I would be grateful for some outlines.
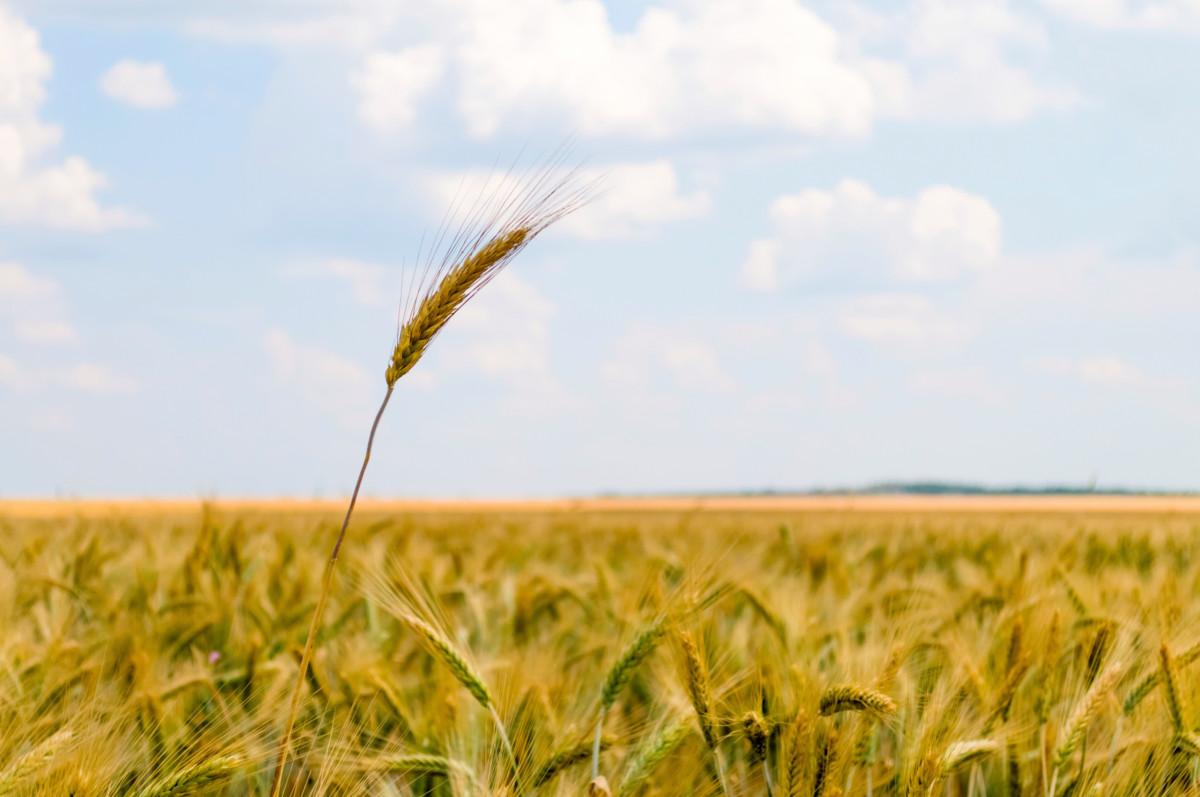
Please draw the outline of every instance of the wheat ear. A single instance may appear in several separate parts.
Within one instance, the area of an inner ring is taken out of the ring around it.
[[[591,757],[592,749],[592,741],[587,738],[575,744],[559,750],[550,757],[533,778],[532,784],[535,788],[543,786],[563,771],[581,762],[587,761]],[[615,741],[610,737],[603,737],[601,743],[601,750],[609,748]]]
[[[1182,701],[1178,688],[1178,679],[1174,661],[1165,643],[1160,646],[1159,657],[1161,676],[1169,712],[1176,735],[1184,733],[1185,729]]]
[[[871,714],[878,718],[886,718],[896,713],[897,707],[893,699],[882,693],[870,688],[853,685],[841,685],[828,688],[821,696],[819,706],[820,714],[825,716],[845,711],[859,711]]]
[[[447,636],[427,622],[409,612],[402,612],[400,618],[422,638],[429,648],[445,665],[459,682],[490,715],[511,765],[515,778],[517,775],[517,763],[514,750],[486,683],[466,658],[460,653]]]
[[[0,775],[0,795],[7,795],[16,792],[21,784],[40,770],[53,759],[60,749],[72,739],[73,731],[65,729],[49,737],[10,763]]]
[[[808,716],[800,709],[792,721],[788,741],[787,782],[786,797],[800,797],[810,759],[811,745],[810,737],[812,729]]]
[[[1144,677],[1129,694],[1123,706],[1124,713],[1130,714],[1140,703],[1157,685],[1160,676],[1159,672],[1151,672]],[[1200,658],[1200,643],[1196,643],[1182,653],[1174,663],[1180,667],[1189,665]]]
[[[1175,740],[1175,749],[1180,753],[1191,756],[1200,756],[1200,734],[1189,731],[1185,731],[1176,735]]]
[[[215,756],[188,766],[183,767],[170,775],[147,786],[137,793],[137,797],[173,797],[185,794],[225,780],[244,765],[244,760],[235,754],[224,756]]]
[[[761,764],[767,795],[774,794],[774,785],[767,759],[769,738],[771,730],[767,722],[758,712],[750,711],[743,716],[742,723],[743,732],[751,748],[750,762]]]
[[[985,722],[984,727],[984,733],[990,732],[997,721],[1007,721],[1014,697],[1029,667],[1028,661],[1023,657],[1019,657],[1010,667],[996,700],[995,706]]]
[[[398,380],[415,366],[430,344],[450,319],[485,285],[501,271],[505,265],[546,228],[579,207],[586,198],[584,192],[573,187],[574,173],[556,179],[554,168],[547,168],[523,189],[500,198],[493,222],[468,226],[452,240],[427,289],[418,289],[413,295],[416,302],[400,328],[385,374],[386,390],[369,432],[364,456],[347,509],[323,573],[318,600],[313,611],[276,758],[270,797],[279,796],[301,694],[332,587],[333,574],[370,458],[375,435]]]
[[[688,693],[700,727],[703,738],[713,757],[718,781],[723,794],[729,795],[724,769],[724,765],[718,748],[712,716],[712,706],[711,687],[707,668],[694,637],[691,632],[680,632],[680,644],[684,654]]]
[[[666,727],[643,747],[635,757],[626,776],[619,789],[619,797],[627,797],[637,791],[653,773],[662,761],[666,758],[681,744],[692,730],[686,722],[676,722]]]
[[[425,621],[409,613],[403,613],[400,619],[419,635],[429,648],[446,666],[460,683],[476,700],[485,709],[490,709],[492,705],[492,697],[488,688],[480,675],[444,634]]]
[[[712,719],[711,692],[707,669],[693,635],[688,632],[680,632],[680,645],[683,650],[686,670],[688,693],[695,711],[705,743],[711,749],[715,749],[715,737]]]
[[[1120,666],[1114,665],[1103,675],[1097,679],[1079,703],[1066,726],[1066,734],[1055,755],[1054,765],[1055,771],[1065,763],[1078,747],[1085,737],[1089,726],[1099,713],[1104,699],[1112,689],[1121,674]]]
[[[1056,571],[1056,575],[1063,587],[1069,601],[1076,612],[1082,618],[1090,617],[1090,612],[1082,597],[1067,577],[1066,573],[1059,567]]]
[[[633,641],[611,668],[606,677],[601,690],[601,704],[594,737],[592,779],[599,777],[599,754],[604,721],[608,712],[621,692],[631,679],[638,666],[652,653],[665,635],[664,623],[660,620],[642,631]]]
[[[835,762],[837,751],[837,730],[823,723],[817,728],[816,754],[815,769],[813,779],[812,797],[825,797],[831,771]]]
[[[382,758],[372,765],[376,768],[381,768],[390,772],[417,775],[439,775],[448,776],[455,773],[459,773],[474,781],[474,777],[468,766],[462,762],[439,755],[420,753],[414,753]]]
[[[999,745],[996,741],[987,739],[976,739],[956,742],[949,745],[944,752],[939,763],[939,771],[941,776],[947,775],[969,764],[980,760],[998,751]]]

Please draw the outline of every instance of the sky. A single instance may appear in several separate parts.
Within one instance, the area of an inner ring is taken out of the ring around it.
[[[333,496],[348,493],[383,386],[405,273],[423,263],[452,203],[491,173],[531,171],[558,149],[601,187],[590,205],[541,236],[459,315],[399,386],[384,420],[364,490],[370,495],[463,497],[827,488],[923,478],[1002,485],[1063,484],[1200,490],[1200,2],[1196,0],[816,0],[506,0],[180,0],[0,0],[0,496]]]

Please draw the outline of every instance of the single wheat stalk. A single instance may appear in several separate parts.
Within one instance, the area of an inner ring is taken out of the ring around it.
[[[471,231],[469,224],[450,244],[440,265],[435,269],[429,289],[413,293],[420,297],[400,328],[385,374],[386,391],[370,428],[363,459],[347,509],[323,572],[317,603],[314,608],[275,761],[275,769],[270,795],[276,797],[280,794],[289,747],[303,689],[332,586],[334,571],[371,455],[375,435],[398,380],[415,366],[432,342],[450,319],[520,251],[552,224],[579,207],[586,196],[573,186],[574,174],[556,178],[554,169],[548,168],[523,189],[501,198],[493,221]]]
[[[1056,571],[1056,575],[1063,587],[1069,601],[1076,612],[1082,618],[1088,618],[1090,615],[1089,609],[1079,593],[1067,577],[1066,573],[1059,567]]]
[[[1166,644],[1164,643],[1160,647],[1159,656],[1160,672],[1167,704],[1175,734],[1179,735],[1185,733],[1184,713],[1181,697],[1178,688],[1178,679],[1174,661]]]
[[[743,716],[742,723],[743,732],[750,746],[751,752],[749,763],[761,765],[768,794],[774,794],[774,786],[767,760],[768,745],[770,733],[770,728],[765,720],[758,712],[750,711]]]
[[[446,635],[427,622],[406,611],[400,615],[400,619],[423,640],[436,657],[443,662],[459,682],[476,700],[485,709],[491,709],[493,702],[490,691],[478,672],[458,650]]]
[[[244,759],[236,754],[212,757],[183,767],[167,776],[152,783],[137,792],[137,797],[173,797],[195,791],[222,781],[228,778],[244,765]]]
[[[408,609],[402,609],[396,612],[399,619],[418,635],[433,654],[441,661],[460,683],[490,715],[509,761],[515,779],[518,775],[518,767],[514,749],[489,689],[480,674],[465,656],[443,632]]]
[[[414,776],[432,775],[445,777],[452,782],[451,794],[456,794],[479,791],[479,783],[470,767],[463,762],[440,755],[423,753],[413,753],[386,757],[370,762],[369,768],[386,772]]]
[[[381,758],[371,764],[371,768],[384,770],[390,772],[414,775],[436,775],[449,776],[456,773],[464,775],[474,781],[474,777],[467,765],[461,762],[444,756],[432,754],[414,753]]]
[[[1009,797],[1021,797],[1022,791],[1020,763],[1020,754],[1016,742],[1010,738],[1006,746],[1007,770],[1007,789]]]
[[[711,750],[715,750],[715,734],[712,720],[711,689],[707,669],[693,635],[689,632],[680,632],[680,645],[683,651],[687,680],[686,685],[705,743]]]
[[[743,732],[751,748],[751,761],[756,763],[765,759],[767,754],[767,747],[770,730],[767,723],[759,713],[754,711],[749,711],[743,716],[742,723]]]
[[[786,626],[782,618],[770,607],[762,596],[751,587],[742,585],[737,588],[753,610],[772,630],[783,644],[787,644],[787,637]]]
[[[592,779],[599,777],[600,742],[607,713],[642,662],[653,652],[666,633],[663,620],[659,620],[638,634],[607,674],[601,690],[600,708],[594,737]]]
[[[555,752],[545,763],[532,779],[532,784],[535,788],[543,786],[563,771],[582,762],[588,761],[592,753],[592,740],[589,738]],[[604,737],[601,741],[601,749],[605,750],[612,746],[614,739],[610,737]]]
[[[663,729],[644,746],[635,757],[619,789],[619,797],[627,797],[637,791],[654,772],[664,759],[668,757],[687,737],[692,730],[686,722],[674,722]]]
[[[1111,647],[1114,633],[1114,625],[1110,622],[1103,622],[1098,629],[1089,650],[1086,665],[1086,684],[1090,685],[1095,679],[1098,674]]]
[[[871,688],[854,685],[841,685],[827,688],[820,698],[819,709],[821,715],[825,716],[845,711],[862,711],[881,719],[892,716],[898,710],[895,701],[888,696]]]
[[[994,753],[999,750],[999,745],[996,741],[988,739],[975,739],[955,742],[949,745],[943,753],[939,763],[940,776],[944,777],[971,763],[976,762]]]
[[[818,728],[817,732],[815,769],[813,779],[812,797],[822,797],[826,795],[830,777],[830,773],[835,763],[837,752],[837,733],[836,729],[826,724],[822,724]]]
[[[905,787],[905,797],[927,797],[932,791],[937,782],[940,764],[940,759],[936,757],[934,753],[930,752],[920,757],[911,771]]]
[[[1123,707],[1125,713],[1130,714],[1157,685],[1160,677],[1160,671],[1155,671],[1146,675],[1134,688],[1127,697]],[[1200,641],[1181,653],[1174,662],[1177,667],[1187,666],[1200,658]]]
[[[1190,731],[1185,731],[1176,735],[1175,740],[1175,749],[1182,754],[1195,757],[1200,757],[1200,735]]]
[[[74,733],[69,729],[64,729],[47,738],[11,762],[0,774],[0,795],[8,795],[16,792],[27,779],[34,775],[49,763],[64,745],[70,742]]]
[[[789,736],[788,746],[787,777],[787,787],[786,792],[787,797],[800,797],[811,752],[810,736],[812,728],[808,717],[801,709],[792,720]]]
[[[1021,658],[1024,628],[1022,619],[1019,614],[1013,621],[1009,643],[1006,655],[1006,672],[1011,673]]]
[[[1098,678],[1080,701],[1065,727],[1066,731],[1063,740],[1059,746],[1054,758],[1054,773],[1068,760],[1083,741],[1090,725],[1100,712],[1104,699],[1111,691],[1121,674],[1120,665],[1113,665],[1106,673]]]
[[[718,748],[712,715],[711,685],[707,668],[694,637],[691,632],[680,632],[680,644],[683,651],[686,674],[686,685],[705,743],[713,757],[717,778],[723,794],[729,795],[722,758]]]
[[[1003,722],[1008,719],[1014,697],[1029,667],[1029,662],[1024,657],[1020,657],[1011,665],[996,699],[994,708],[984,724],[984,733],[990,732],[997,721]]]
[[[601,692],[601,707],[607,710],[612,707],[616,699],[631,679],[636,670],[641,664],[655,649],[665,634],[664,624],[660,621],[641,631],[607,674]]]

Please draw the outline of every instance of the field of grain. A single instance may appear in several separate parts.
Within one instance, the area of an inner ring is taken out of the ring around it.
[[[456,505],[365,504],[355,516],[305,686],[283,786],[290,795],[764,795],[1152,795],[1194,792],[1200,784],[1196,658],[1200,658],[1200,513],[1191,501],[943,501],[818,499],[807,502],[640,502]],[[181,504],[0,504],[0,675],[0,795],[268,795],[282,726],[329,546],[340,520],[335,504]]]

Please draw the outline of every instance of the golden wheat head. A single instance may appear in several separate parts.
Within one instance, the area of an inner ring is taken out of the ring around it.
[[[563,176],[552,166],[497,202],[492,220],[479,224],[468,222],[451,242],[426,287],[418,287],[406,317],[400,327],[384,378],[389,389],[416,365],[432,341],[454,315],[522,250],[550,225],[578,208],[586,200],[586,190],[576,187],[573,172]]]
[[[895,714],[897,707],[895,701],[887,695],[873,689],[850,684],[831,687],[825,690],[821,697],[819,706],[820,714],[825,716],[846,711],[856,711],[869,713],[879,718],[886,718]]]
[[[688,632],[680,632],[680,642],[684,657],[688,692],[707,746],[712,750],[716,745],[712,716],[712,706],[711,689],[706,665],[693,635]]]

